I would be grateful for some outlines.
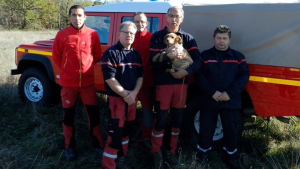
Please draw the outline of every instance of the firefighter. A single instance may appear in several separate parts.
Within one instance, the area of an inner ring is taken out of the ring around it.
[[[108,139],[104,150],[102,162],[102,169],[114,169],[116,168],[123,169],[131,168],[130,167],[127,162],[126,156],[127,156],[129,140],[129,132],[133,130],[136,113],[137,95],[142,85],[143,79],[142,75],[143,75],[142,59],[139,53],[131,46],[134,40],[137,29],[134,23],[129,21],[121,23],[119,30],[119,41],[114,45],[105,51],[101,60],[101,64],[103,75],[105,82],[105,86],[109,100],[109,106],[111,113],[109,124]]]
[[[249,72],[244,55],[237,51],[230,48],[231,31],[226,25],[221,25],[216,28],[213,35],[214,41],[214,47],[204,51],[201,54],[203,64],[201,68],[195,76],[195,80],[198,86],[199,86],[201,98],[199,102],[200,106],[200,130],[198,138],[197,153],[197,159],[199,163],[207,160],[207,156],[212,148],[213,136],[215,131],[215,127],[217,123],[218,115],[220,115],[223,128],[224,138],[223,136],[224,144],[223,150],[225,154],[225,161],[231,169],[239,169],[240,167],[238,160],[237,144],[239,115],[241,107],[241,93],[249,79]]]
[[[142,117],[141,132],[141,136],[142,140],[141,141],[145,146],[147,148],[151,149],[151,134],[153,123],[153,113],[152,111],[154,103],[155,95],[155,89],[153,81],[152,65],[149,62],[149,56],[150,40],[152,36],[152,33],[147,31],[148,22],[145,13],[138,12],[133,15],[133,21],[137,28],[137,32],[135,36],[135,39],[132,45],[140,54],[142,58],[143,66],[144,70],[143,79],[143,84],[138,95],[142,106]]]
[[[103,151],[102,137],[100,130],[100,123],[98,103],[94,83],[94,65],[100,60],[101,54],[101,44],[97,32],[85,26],[86,15],[83,6],[75,5],[69,9],[69,19],[71,23],[68,27],[58,32],[55,38],[52,51],[53,59],[60,70],[59,83],[62,87],[61,94],[62,105],[64,110],[62,123],[65,142],[65,146],[64,157],[70,161],[75,159],[75,155],[74,151],[75,145],[75,130],[74,126],[75,112],[76,101],[79,94],[87,113],[90,133],[92,137],[94,150],[101,155]]]
[[[153,34],[150,43],[150,61],[153,66],[153,70],[154,82],[156,86],[156,99],[159,109],[155,116],[156,116],[151,138],[152,146],[151,152],[153,155],[155,168],[163,168],[163,158],[170,166],[178,166],[178,161],[175,155],[175,151],[177,148],[177,142],[180,131],[180,126],[182,121],[187,94],[188,76],[192,74],[198,70],[201,64],[200,55],[195,39],[189,34],[185,32],[180,28],[180,24],[183,22],[184,16],[184,12],[182,8],[177,6],[173,6],[168,9],[167,14],[167,18],[168,26],[161,30]],[[164,36],[169,33],[174,33],[178,35],[182,38],[183,46],[189,53],[193,60],[193,64],[186,69],[178,69],[173,73],[166,72],[166,70],[171,68],[170,60],[180,58],[183,56],[182,50],[174,50],[173,52],[165,53],[167,46],[164,42]],[[167,125],[169,114],[171,115],[170,120],[171,131],[165,135],[170,134],[169,142],[165,143],[163,154],[161,150],[162,146],[162,142],[164,135],[164,131]],[[154,62],[153,58],[158,55],[163,56],[162,60],[158,59]]]

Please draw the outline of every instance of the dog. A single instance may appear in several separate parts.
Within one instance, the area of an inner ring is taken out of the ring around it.
[[[162,62],[164,53],[165,54],[171,52],[178,49],[181,49],[183,53],[182,57],[178,59],[174,59],[171,61],[172,67],[172,69],[167,69],[166,72],[171,73],[177,72],[175,70],[179,68],[184,69],[188,68],[193,62],[193,61],[189,54],[183,47],[182,42],[182,38],[174,33],[168,33],[164,38],[164,42],[167,46],[167,50],[161,53],[160,53],[153,57],[152,61],[155,62],[159,57],[159,62]]]

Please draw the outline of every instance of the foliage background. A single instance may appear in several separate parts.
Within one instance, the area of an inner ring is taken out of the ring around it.
[[[0,0],[0,29],[28,29],[32,30],[51,29],[56,29],[67,26],[69,22],[68,19],[68,11],[71,6],[77,4],[84,6],[82,7],[96,5],[101,5],[109,3],[107,0],[103,1],[99,0],[94,1],[92,0]]]

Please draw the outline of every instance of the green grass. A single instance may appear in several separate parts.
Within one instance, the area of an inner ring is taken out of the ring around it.
[[[76,124],[77,153],[78,157],[77,161],[66,163],[63,158],[63,152],[64,142],[61,125],[62,113],[62,109],[60,104],[52,107],[40,107],[33,104],[26,104],[22,103],[18,96],[17,85],[16,87],[17,79],[10,77],[5,82],[0,84],[0,136],[1,140],[0,145],[0,167],[4,169],[15,169],[40,168],[44,169],[61,168],[97,168],[101,165],[101,161],[100,157],[95,155],[91,148],[91,140],[88,132],[87,119],[79,99],[77,105]],[[300,164],[299,119],[295,117],[291,118],[290,124],[283,123],[275,119],[271,119],[269,126],[269,137],[267,137],[267,122],[259,117],[254,121],[249,118],[245,119],[245,128],[239,145],[240,155],[240,161],[244,168],[261,169],[293,169],[300,168]],[[132,135],[129,153],[130,163],[137,169],[150,169],[153,164],[150,152],[137,142],[139,129],[138,121],[136,127]],[[179,160],[182,164],[182,168],[194,169],[207,168],[226,168],[221,159],[220,155],[217,151],[212,153],[213,160],[208,164],[200,165],[194,162],[195,154],[191,145],[180,145]],[[106,104],[104,95],[98,95],[100,108],[99,113],[101,119],[102,131],[106,134],[107,126],[108,108]],[[138,108],[138,119],[140,119],[140,105]],[[196,140],[190,140],[193,144]]]

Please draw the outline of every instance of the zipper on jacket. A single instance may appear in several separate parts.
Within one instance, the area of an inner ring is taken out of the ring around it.
[[[82,72],[81,65],[81,58],[82,60],[81,51],[81,40],[80,36],[81,34],[81,30],[79,30],[79,38],[78,42],[79,54],[79,87],[81,87]]]
[[[66,58],[65,62],[63,66],[63,68],[64,70],[67,63],[68,58],[67,57],[67,52],[66,54]]]

